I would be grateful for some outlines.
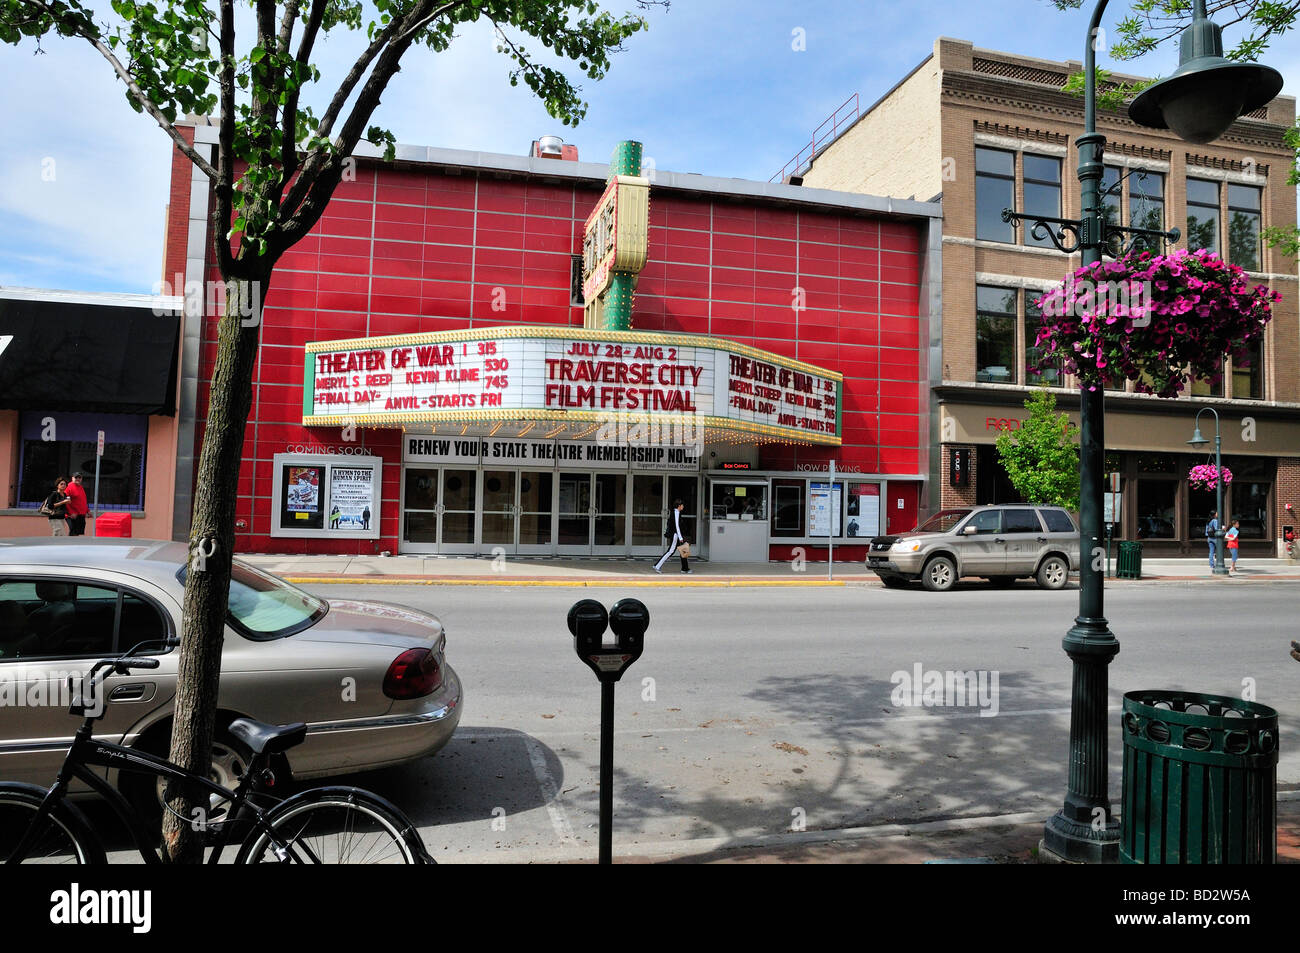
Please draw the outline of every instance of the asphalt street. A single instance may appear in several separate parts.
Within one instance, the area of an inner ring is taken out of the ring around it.
[[[1003,592],[972,582],[946,594],[863,587],[820,589],[663,589],[632,591],[651,611],[645,653],[616,687],[615,852],[655,854],[761,838],[793,829],[830,830],[943,818],[1054,812],[1064,794],[1071,667],[1059,644],[1077,610],[1077,589],[1047,593],[1024,583]],[[564,616],[581,591],[552,588],[321,585],[310,587],[323,596],[397,602],[433,611],[448,628],[448,658],[463,680],[466,700],[460,729],[445,751],[420,763],[355,777],[409,811],[439,861],[537,861],[593,858],[596,850],[599,683],[574,654]],[[1107,591],[1107,614],[1122,646],[1110,672],[1112,790],[1117,804],[1121,786],[1119,708],[1124,691],[1164,687],[1249,697],[1278,709],[1281,716],[1280,786],[1300,784],[1300,758],[1290,740],[1300,736],[1300,666],[1288,656],[1289,640],[1300,635],[1294,584],[1250,586],[1161,583]],[[919,671],[984,672],[983,695],[933,699],[905,685]],[[623,593],[607,590],[593,593],[609,606]]]

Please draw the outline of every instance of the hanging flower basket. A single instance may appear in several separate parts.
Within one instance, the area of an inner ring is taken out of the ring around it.
[[[1261,339],[1279,294],[1262,285],[1251,285],[1244,271],[1209,252],[1178,250],[1167,256],[1141,252],[1113,262],[1101,262],[1078,269],[1059,286],[1036,300],[1044,319],[1035,345],[1042,350],[1034,371],[1061,366],[1089,390],[1122,385],[1124,380],[1134,380],[1137,391],[1175,398],[1193,377],[1216,383],[1222,380],[1225,356],[1231,354],[1236,368],[1248,366],[1250,345]]]
[[[1194,489],[1203,490],[1213,490],[1217,487],[1218,476],[1214,464],[1203,464],[1191,468],[1188,474],[1189,485]],[[1223,466],[1222,471],[1223,482],[1225,486],[1231,483],[1233,478],[1231,470]]]

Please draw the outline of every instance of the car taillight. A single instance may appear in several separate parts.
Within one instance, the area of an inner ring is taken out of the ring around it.
[[[442,685],[441,669],[435,652],[427,648],[417,648],[404,651],[391,663],[384,678],[383,691],[388,697],[396,699],[410,699],[430,694]]]

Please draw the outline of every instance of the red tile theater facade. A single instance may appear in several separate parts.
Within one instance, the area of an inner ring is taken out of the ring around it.
[[[667,510],[680,497],[698,550],[718,561],[785,559],[801,547],[809,560],[824,559],[829,532],[836,560],[864,558],[864,537],[909,528],[929,502],[930,415],[927,348],[938,299],[938,204],[664,172],[615,179],[607,166],[564,159],[401,147],[394,162],[362,157],[313,232],[282,259],[264,304],[261,348],[238,494],[238,547],[255,552],[510,554],[640,556],[661,552]],[[630,220],[609,192],[648,184],[648,218],[640,224],[645,264],[621,287],[634,289],[629,330],[584,326],[583,278],[591,292],[593,269],[582,260],[587,219],[626,231]],[[181,159],[174,163],[167,271],[214,280],[202,185]],[[201,437],[216,343],[216,316],[208,314],[190,372],[198,379],[194,432]],[[211,126],[193,130],[200,145],[212,140]]]

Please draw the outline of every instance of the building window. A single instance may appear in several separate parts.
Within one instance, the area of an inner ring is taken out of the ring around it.
[[[1033,293],[1026,295],[1025,332],[1024,337],[1026,358],[1025,362],[1026,372],[1025,382],[1037,386],[1061,386],[1063,381],[1063,370],[1059,361],[1039,370],[1035,368],[1044,349],[1035,345],[1044,320],[1041,310],[1033,302]]]
[[[1137,484],[1137,539],[1176,539],[1175,518],[1179,484],[1176,480],[1138,479]]]
[[[1224,397],[1224,382],[1222,376],[1217,383],[1212,384],[1208,380],[1193,378],[1190,385],[1190,394],[1194,397]]]
[[[1001,216],[1002,209],[1015,207],[1014,193],[1015,181],[1015,153],[976,147],[975,154],[976,184],[976,239],[1010,243],[1015,243],[1015,231],[1011,223],[1003,222]]]
[[[1268,500],[1271,484],[1260,482],[1234,482],[1231,486],[1231,515],[1228,520],[1235,518],[1240,520],[1240,536],[1246,539],[1267,539],[1271,537],[1270,526],[1268,519]]]
[[[1034,217],[1061,217],[1061,159],[1025,153],[1023,157],[1024,181],[1024,211]],[[1037,239],[1031,233],[1033,229],[1026,229],[1024,239],[1026,245],[1053,247],[1050,238]]]
[[[1016,356],[1017,290],[1011,289],[977,285],[976,320],[976,382],[1016,383]]]
[[[1260,271],[1261,188],[1229,184],[1227,188],[1228,216],[1228,239],[1229,261],[1248,271]]]
[[[1247,357],[1245,361],[1232,361],[1232,398],[1263,399],[1263,353],[1262,340],[1257,340],[1247,347]]]
[[[1219,186],[1217,182],[1188,178],[1187,183],[1187,248],[1191,251],[1205,249],[1217,254],[1219,249],[1220,214],[1219,197]]]
[[[101,510],[143,511],[144,467],[149,417],[142,415],[39,412],[24,412],[20,415],[21,453],[18,507],[36,509],[55,487],[57,480],[79,471],[83,473],[88,504],[94,506],[97,435],[102,430],[105,434],[105,449],[99,465],[98,504]]]
[[[1161,231],[1165,229],[1163,174],[1146,171],[1136,171],[1129,177],[1129,221],[1130,227],[1149,229]],[[1159,252],[1161,243],[1157,240],[1139,240],[1140,247],[1155,252]]]

